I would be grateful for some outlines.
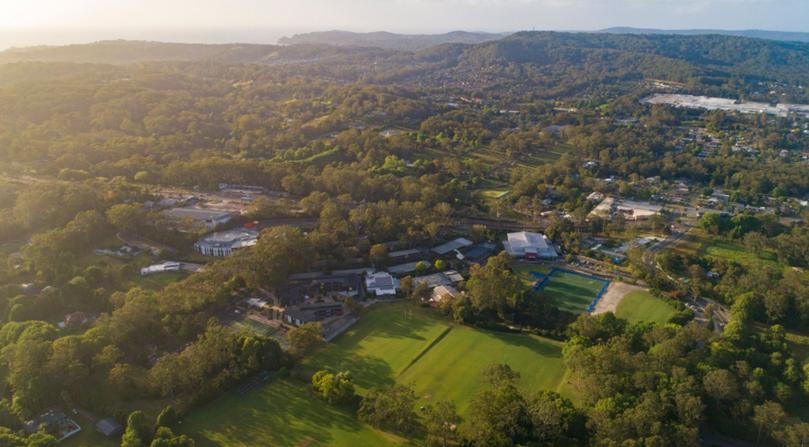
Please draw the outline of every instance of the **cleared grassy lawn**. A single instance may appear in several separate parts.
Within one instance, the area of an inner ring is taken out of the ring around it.
[[[397,381],[411,385],[425,402],[437,400],[449,400],[455,402],[461,415],[465,413],[473,397],[485,383],[482,374],[483,369],[493,363],[506,363],[521,374],[519,385],[528,392],[540,390],[557,390],[562,382],[564,371],[560,343],[534,336],[519,334],[507,334],[483,331],[463,326],[456,326],[421,358],[398,377]]]
[[[618,305],[616,311],[616,316],[633,322],[644,321],[659,323],[666,323],[676,313],[676,309],[663,298],[659,298],[644,290],[636,290],[624,296]]]
[[[132,281],[134,285],[145,289],[154,290],[162,289],[170,284],[181,280],[187,277],[187,272],[173,271],[175,272],[166,272],[153,274],[151,275],[134,277]]]
[[[509,193],[511,191],[507,190],[484,190],[480,193],[486,198],[491,199],[499,199],[503,197]]]
[[[59,444],[60,446],[75,447],[116,447],[120,445],[120,440],[107,438],[96,431],[94,426],[87,420],[80,419],[76,421],[82,426],[82,431],[76,435],[69,438]]]
[[[349,447],[363,445],[376,446],[399,445],[403,440],[359,422],[350,411],[326,404],[318,398],[306,387],[296,383],[278,379],[243,396],[232,393],[193,412],[183,423],[178,431],[193,437],[197,446],[342,446]]]
[[[368,309],[361,317],[359,322],[349,330],[305,362],[304,367],[309,374],[321,368],[336,371],[349,370],[356,385],[361,391],[380,385],[392,384],[401,371],[444,332],[449,328],[449,322],[441,318],[431,310],[417,307],[405,302],[377,304]]]
[[[562,310],[576,314],[584,313],[593,300],[604,285],[603,281],[595,278],[590,278],[577,274],[561,271],[556,271],[540,290],[541,294],[549,298],[554,306]]]
[[[756,253],[749,249],[740,245],[724,241],[715,240],[708,245],[705,250],[706,255],[713,258],[736,262],[747,267],[754,268],[764,266],[768,266],[774,268],[779,268],[775,253],[769,252]]]
[[[786,339],[795,357],[802,362],[809,359],[809,335],[805,335],[794,332],[788,331],[786,335]]]
[[[520,384],[527,390],[558,389],[564,374],[560,343],[535,336],[489,332],[463,326],[452,325],[435,311],[400,302],[375,306],[369,310],[353,328],[307,362],[308,373],[321,368],[350,371],[359,390],[363,391],[374,386],[391,384],[395,382],[411,385],[424,400],[453,400],[462,413],[483,383],[480,376],[483,369],[491,363],[507,363],[522,374]]]
[[[491,363],[507,363],[521,374],[520,386],[529,392],[541,389],[559,390],[569,394],[563,386],[564,369],[560,343],[535,336],[489,332],[452,324],[433,310],[417,307],[406,301],[376,305],[366,310],[357,324],[339,338],[307,360],[302,367],[307,374],[319,369],[349,370],[359,392],[364,394],[370,387],[399,383],[413,386],[423,403],[445,398],[454,401],[463,415],[471,400],[483,384],[481,377],[482,370]],[[199,446],[306,445],[352,446],[357,445],[383,446],[400,444],[405,441],[356,421],[353,414],[322,402],[304,384],[278,379],[244,396],[232,393],[193,412],[182,426],[182,432],[193,436]]]

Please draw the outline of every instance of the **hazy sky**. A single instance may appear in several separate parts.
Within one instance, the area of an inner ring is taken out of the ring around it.
[[[0,32],[8,36],[17,28],[18,37],[31,32],[30,28],[99,34],[105,38],[120,37],[131,38],[133,30],[152,29],[157,39],[169,29],[233,29],[237,28],[291,31],[342,29],[361,31],[384,30],[404,32],[434,32],[461,29],[467,30],[508,31],[528,29],[589,30],[613,26],[672,28],[770,29],[775,30],[809,31],[809,0],[0,0]],[[179,40],[185,34],[177,33]]]

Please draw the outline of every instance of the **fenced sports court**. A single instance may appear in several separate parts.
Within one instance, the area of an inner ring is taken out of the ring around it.
[[[535,272],[530,273],[539,281],[534,285],[534,289],[540,291],[551,300],[557,308],[573,313],[592,312],[610,284],[610,281],[595,276],[569,270],[554,268],[546,274]]]

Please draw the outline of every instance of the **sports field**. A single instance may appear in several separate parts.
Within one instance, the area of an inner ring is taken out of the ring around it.
[[[360,394],[374,386],[398,383],[413,386],[422,404],[439,399],[453,399],[462,415],[478,389],[484,385],[480,377],[483,369],[491,363],[508,363],[521,374],[519,385],[529,392],[546,389],[570,393],[563,385],[564,367],[562,362],[561,343],[529,335],[495,333],[454,325],[433,310],[418,307],[406,302],[377,304],[366,310],[356,325],[306,361],[302,368],[305,374],[320,369],[349,370]],[[361,423],[347,411],[324,403],[315,396],[305,383],[277,379],[242,396],[232,391],[222,398],[194,411],[183,423],[181,431],[194,437],[200,446],[297,445],[317,446],[392,445],[402,444],[402,440]]]
[[[590,305],[605,285],[605,281],[601,279],[562,270],[553,270],[550,274],[550,278],[542,284],[540,289],[542,294],[550,299],[553,305],[562,310],[576,314],[587,312]]]
[[[473,398],[484,382],[481,370],[491,363],[506,363],[521,374],[519,386],[528,392],[540,390],[556,390],[562,392],[561,385],[564,373],[561,355],[561,344],[538,337],[519,334],[506,334],[482,331],[462,326],[454,326],[449,332],[414,364],[399,375],[397,381],[411,385],[425,402],[437,400],[450,400],[456,403],[460,414],[464,414]]]
[[[326,404],[318,398],[303,384],[278,379],[245,395],[239,395],[233,392],[194,411],[184,420],[179,431],[193,437],[197,446],[257,446],[261,445],[296,446],[345,446],[372,445],[377,446],[400,445],[403,441],[392,435],[377,430],[358,421],[349,410]]]
[[[618,305],[616,311],[616,316],[633,322],[642,321],[646,321],[660,323],[666,323],[676,313],[676,309],[663,298],[656,297],[647,291],[643,290],[636,290],[625,295]]]
[[[490,332],[451,324],[433,310],[416,307],[408,303],[391,303],[375,306],[367,311],[356,325],[308,361],[308,372],[323,368],[350,371],[360,393],[372,387],[397,382],[411,385],[422,399],[452,399],[462,412],[481,385],[480,372],[491,363],[507,363],[523,375],[519,384],[529,390],[547,389],[556,390],[560,385],[564,371],[561,355],[561,343],[534,336]]]

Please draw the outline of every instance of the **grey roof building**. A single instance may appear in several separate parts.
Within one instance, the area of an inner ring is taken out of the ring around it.
[[[163,213],[168,217],[175,220],[191,220],[209,229],[213,229],[219,225],[223,225],[230,221],[233,216],[232,213],[224,210],[182,207],[165,210]]]
[[[116,437],[122,433],[123,429],[122,425],[118,423],[115,419],[109,417],[99,420],[96,424],[96,430],[105,436],[111,438]]]

